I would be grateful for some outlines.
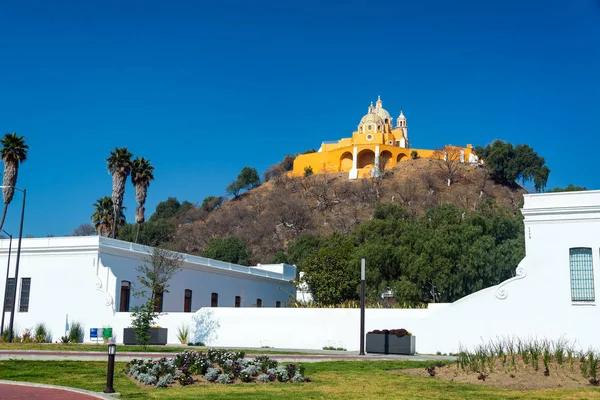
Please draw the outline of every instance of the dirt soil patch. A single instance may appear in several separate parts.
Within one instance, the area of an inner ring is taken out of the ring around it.
[[[588,378],[584,378],[578,365],[571,366],[567,364],[550,366],[547,375],[544,367],[540,366],[537,371],[530,365],[518,365],[509,372],[508,368],[498,363],[493,372],[475,372],[468,370],[463,370],[455,364],[439,367],[434,367],[435,376],[431,376],[427,368],[399,370],[395,372],[416,376],[426,377],[432,379],[439,379],[447,381],[480,385],[519,390],[526,390],[556,388],[592,387]]]

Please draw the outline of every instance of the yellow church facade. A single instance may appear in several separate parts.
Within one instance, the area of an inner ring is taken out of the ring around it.
[[[420,158],[439,158],[441,153],[435,150],[417,149],[409,147],[408,127],[406,118],[402,111],[394,122],[389,112],[382,107],[382,102],[379,97],[375,105],[371,104],[366,115],[362,117],[357,128],[350,138],[344,138],[336,142],[323,142],[321,146],[317,152],[296,156],[291,176],[302,176],[308,171],[319,173],[348,172],[350,179],[373,177],[416,155]],[[478,162],[472,144],[465,147],[451,146],[461,153],[459,162]]]

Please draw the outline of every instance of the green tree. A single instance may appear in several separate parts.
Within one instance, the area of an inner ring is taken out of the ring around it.
[[[208,196],[202,201],[200,208],[208,212],[211,212],[217,209],[222,205],[225,200],[226,199],[221,196]]]
[[[108,170],[112,175],[112,198],[114,210],[114,216],[120,215],[125,191],[125,182],[131,171],[132,167],[132,163],[131,159],[133,154],[128,151],[126,147],[121,147],[111,151],[110,156],[106,159]],[[113,225],[112,237],[116,239],[117,233],[117,224]]]
[[[256,169],[251,167],[244,167],[238,176],[238,181],[241,187],[249,190],[259,185],[260,185],[260,178],[258,173]]]
[[[358,299],[357,289],[360,282],[360,268],[355,265],[351,265],[346,249],[342,248],[334,248],[328,247],[322,249],[315,255],[306,260],[303,269],[304,274],[301,280],[307,284],[315,302],[322,305],[333,305],[341,303],[347,300],[354,300]]]
[[[215,238],[211,239],[202,253],[203,257],[241,265],[249,265],[251,261],[249,261],[251,253],[247,248],[245,243],[236,237]]]
[[[133,186],[134,184],[136,195],[136,201],[138,202],[138,206],[136,209],[136,218],[137,230],[135,239],[135,243],[138,243],[139,237],[140,227],[145,221],[145,204],[147,195],[147,191],[151,181],[154,180],[154,176],[153,172],[155,168],[151,165],[150,161],[142,157],[138,157],[132,162],[131,179]]]
[[[0,229],[2,231],[8,207],[12,200],[14,195],[14,192],[17,181],[19,165],[26,160],[29,147],[25,142],[24,136],[19,136],[15,133],[6,133],[0,143],[1,145],[0,154],[4,163],[3,187],[2,191],[3,193],[4,207],[2,217],[0,224]]]
[[[545,187],[549,176],[550,170],[545,164],[545,159],[541,157],[528,145],[517,145],[516,147],[509,143],[497,140],[485,147],[478,146],[475,150],[478,155],[483,158],[485,162],[484,166],[489,169],[492,177],[496,182],[514,186],[516,180],[521,180],[524,185],[527,182],[533,182],[536,191],[541,192]]]
[[[94,210],[91,219],[98,233],[98,235],[108,237],[115,230],[113,229],[114,223],[114,205],[110,196],[104,196],[106,197],[99,198],[94,205]],[[124,213],[125,207],[121,207],[120,212],[120,217],[118,223],[121,226],[127,222]]]
[[[176,217],[180,215],[193,208],[194,208],[194,205],[188,201],[181,203],[174,197],[170,197],[165,201],[163,201],[157,204],[154,214],[150,217],[150,221],[156,221],[160,219],[168,219]]]
[[[240,192],[243,188],[237,179],[231,183],[231,184],[226,187],[226,193],[235,197],[236,198],[239,196]]]
[[[120,228],[118,238],[121,240],[132,242],[138,237],[138,243],[149,246],[160,246],[169,242],[177,230],[176,224],[166,219],[160,219],[153,221],[148,221],[144,223],[144,228],[138,236],[137,230],[138,224],[126,224]]]
[[[132,326],[136,335],[136,341],[145,348],[150,338],[150,329],[155,319],[160,315],[159,304],[162,300],[162,296],[168,292],[168,282],[182,268],[184,261],[183,255],[155,247],[150,255],[144,259],[144,263],[135,268],[139,274],[137,278],[139,283],[142,287],[134,292],[134,296],[146,299],[143,304],[132,308]]]
[[[547,189],[547,193],[558,192],[562,192],[581,191],[585,191],[589,190],[586,187],[573,185],[574,184],[570,184],[566,187],[562,188],[558,187],[548,190]]]

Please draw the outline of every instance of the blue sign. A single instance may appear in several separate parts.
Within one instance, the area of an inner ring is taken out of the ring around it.
[[[97,339],[98,337],[98,328],[90,328],[90,339]]]

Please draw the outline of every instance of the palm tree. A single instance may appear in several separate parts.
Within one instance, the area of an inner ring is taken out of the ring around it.
[[[151,182],[154,178],[153,172],[155,167],[151,165],[150,161],[142,157],[138,157],[133,161],[133,165],[131,175],[131,181],[135,187],[136,195],[136,200],[139,205],[136,209],[136,217],[137,229],[135,241],[137,243],[139,238],[140,228],[141,224],[145,222],[145,209],[144,207],[147,195],[147,190]]]
[[[16,186],[19,164],[23,162],[27,159],[27,154],[29,147],[24,140],[24,136],[19,136],[15,133],[7,133],[0,142],[2,149],[0,150],[0,154],[5,165],[4,171],[3,184],[4,185],[3,192],[4,208],[2,218],[0,222],[0,230],[3,228],[8,206],[12,200],[14,195],[14,187]]]
[[[110,153],[110,157],[106,160],[109,173],[112,173],[112,198],[114,210],[114,216],[120,215],[122,206],[125,189],[125,183],[127,178],[131,171],[132,165],[131,159],[133,154],[128,151],[126,147],[122,147],[120,148],[116,148]],[[116,239],[117,231],[117,224],[113,225],[112,237]]]
[[[114,210],[113,202],[111,196],[104,196],[106,197],[99,198],[94,205],[95,208],[91,218],[95,228],[100,236],[109,236],[113,232]],[[124,213],[125,207],[122,207],[118,225],[122,225],[126,223],[126,221]]]

